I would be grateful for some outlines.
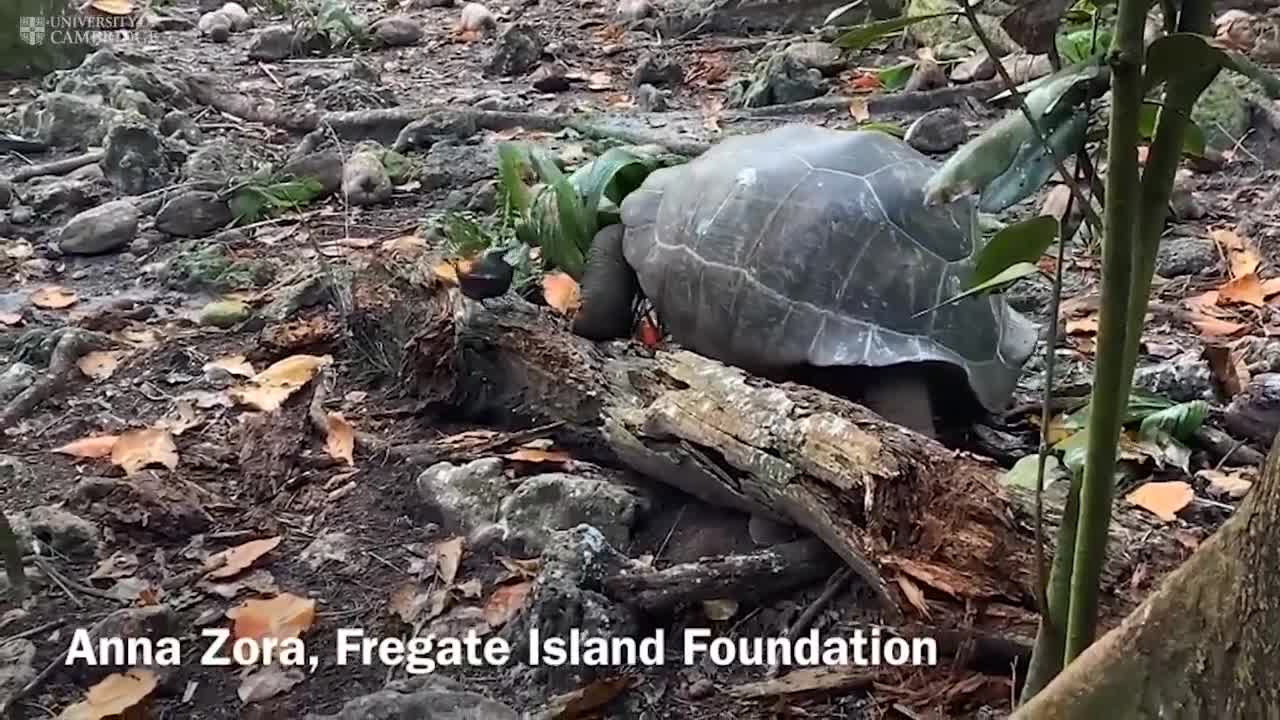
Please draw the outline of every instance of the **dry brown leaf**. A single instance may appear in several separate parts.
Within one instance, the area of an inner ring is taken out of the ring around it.
[[[1226,229],[1216,229],[1211,232],[1211,236],[1221,249],[1228,262],[1230,277],[1237,278],[1256,272],[1260,264],[1260,259],[1255,251],[1235,231]]]
[[[1280,277],[1272,278],[1261,281],[1261,285],[1263,296],[1269,299],[1280,294]]]
[[[315,601],[288,593],[284,593],[268,599],[250,599],[227,611],[226,616],[234,621],[233,634],[235,638],[250,638],[260,640],[267,638],[282,640],[299,636],[311,626],[315,618]]]
[[[403,257],[414,257],[424,252],[427,246],[426,240],[416,235],[405,235],[383,242],[381,246],[381,251],[393,255]]]
[[[1200,312],[1207,311],[1217,305],[1219,300],[1219,294],[1217,290],[1210,290],[1203,293],[1188,297],[1183,300],[1184,304],[1190,309]]]
[[[870,119],[869,101],[864,97],[854,97],[851,101],[849,108],[849,114],[856,122],[860,123],[865,122]]]
[[[256,371],[251,363],[241,354],[222,357],[205,364],[203,369],[207,370],[211,368],[220,369],[234,376],[249,378],[253,377],[256,373]]]
[[[158,346],[160,342],[159,338],[154,331],[146,328],[131,328],[120,331],[120,336],[126,341],[135,346],[143,349],[152,348]]]
[[[32,304],[43,309],[60,309],[68,307],[78,302],[78,296],[73,290],[60,286],[46,286],[33,291],[30,296]]]
[[[83,374],[91,379],[99,382],[110,378],[118,367],[120,357],[123,353],[119,351],[91,351],[80,358],[77,362],[77,366]]]
[[[1040,215],[1048,215],[1060,221],[1065,216],[1071,196],[1071,192],[1069,186],[1061,184],[1053,187],[1046,195],[1040,210]]]
[[[118,435],[102,435],[100,436],[92,436],[76,440],[54,449],[53,452],[83,458],[99,459],[111,456],[112,451],[118,440]]]
[[[330,412],[326,417],[327,426],[326,451],[332,458],[343,461],[350,466],[354,466],[354,453],[355,439],[353,426],[346,420],[342,414]]]
[[[1261,307],[1265,305],[1266,297],[1260,280],[1254,272],[1231,279],[1218,288],[1218,296],[1220,301],[1230,303],[1240,303]]]
[[[250,541],[224,551],[220,553],[223,563],[205,575],[207,579],[229,578],[248,568],[261,557],[277,547],[283,540],[282,535],[269,538]]]
[[[458,285],[458,269],[454,262],[446,261],[442,261],[431,266],[431,270],[435,277],[444,282],[451,285]]]
[[[1099,324],[1099,320],[1098,316],[1094,315],[1078,319],[1067,321],[1065,325],[1067,334],[1071,335],[1078,334],[1092,335],[1098,333]]]
[[[21,324],[23,320],[21,313],[0,313],[0,325],[11,326],[15,326]]]
[[[1206,344],[1203,354],[1210,368],[1213,378],[1226,396],[1232,397],[1242,392],[1250,380],[1250,372],[1241,354],[1229,346],[1213,344]]]
[[[634,678],[625,674],[615,677],[598,679],[579,689],[553,697],[547,700],[544,706],[546,712],[544,716],[556,720],[573,720],[592,716],[594,712],[612,702],[632,685]]]
[[[59,716],[59,720],[97,720],[122,715],[142,702],[153,692],[157,685],[157,678],[154,672],[144,669],[133,669],[124,674],[116,673],[109,675],[89,689],[85,700],[66,707]]]
[[[306,673],[298,668],[285,668],[279,665],[268,665],[245,677],[238,688],[237,693],[242,702],[247,703],[259,702],[279,695],[288,691],[306,679]]]
[[[926,619],[930,617],[930,613],[923,590],[909,578],[904,575],[897,575],[896,581],[900,589],[902,590],[908,601]]]
[[[1149,482],[1130,493],[1126,498],[1129,502],[1150,512],[1165,522],[1172,522],[1176,520],[1176,514],[1190,504],[1194,498],[1194,491],[1188,483],[1180,481],[1170,481],[1168,482]]]
[[[498,560],[507,570],[510,577],[526,580],[535,578],[541,570],[541,558],[521,559],[516,559],[504,556],[499,556]]]
[[[332,363],[332,356],[295,355],[279,361],[252,377],[248,384],[232,391],[231,395],[232,399],[265,412],[271,412],[277,409],[294,393],[309,382],[320,369]]]
[[[736,699],[767,698],[820,691],[830,694],[868,686],[883,672],[873,668],[850,665],[801,668],[774,679],[751,682],[727,688],[725,694]]]
[[[492,628],[500,628],[512,619],[523,607],[526,599],[532,587],[532,581],[526,581],[513,584],[503,585],[496,588],[484,606],[484,618]]]
[[[1249,327],[1245,324],[1204,315],[1199,315],[1191,318],[1191,323],[1199,329],[1202,334],[1207,337],[1225,337],[1234,335]]]
[[[572,459],[568,452],[561,450],[554,450],[538,448],[521,448],[502,456],[503,458],[515,461],[533,463],[564,463]]]
[[[1208,482],[1207,491],[1212,495],[1234,499],[1241,499],[1245,497],[1253,484],[1252,480],[1244,477],[1238,472],[1231,473],[1210,469],[1204,469],[1195,474]]]
[[[437,542],[432,546],[431,553],[436,562],[437,574],[443,583],[451,586],[456,580],[462,557],[464,541],[462,537],[455,537]]]
[[[565,272],[553,272],[544,276],[542,281],[544,297],[549,306],[564,315],[571,315],[576,312],[581,303],[580,290],[579,284]]]
[[[111,451],[111,463],[121,468],[130,476],[151,465],[161,465],[171,470],[177,468],[179,456],[170,431],[162,428],[147,428],[127,432],[119,436]]]

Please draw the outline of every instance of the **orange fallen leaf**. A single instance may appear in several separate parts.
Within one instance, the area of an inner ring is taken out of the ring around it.
[[[283,540],[283,536],[276,536],[271,538],[250,541],[224,551],[220,555],[223,561],[221,565],[206,574],[207,578],[214,579],[231,577],[250,567],[255,561],[278,546]]]
[[[1280,277],[1276,277],[1261,281],[1261,286],[1264,297],[1269,298],[1280,294]]]
[[[1209,469],[1204,469],[1196,473],[1197,476],[1208,481],[1207,491],[1212,495],[1234,499],[1242,499],[1247,495],[1253,484],[1253,480],[1245,478],[1238,474]]]
[[[1249,273],[1232,279],[1221,286],[1218,291],[1219,300],[1230,303],[1241,303],[1261,307],[1266,304],[1266,297],[1261,282],[1256,273]]]
[[[1190,504],[1194,498],[1194,492],[1188,483],[1180,481],[1149,482],[1129,494],[1126,499],[1131,503],[1152,513],[1165,522],[1172,522],[1176,520],[1176,514]]]
[[[863,97],[856,97],[852,99],[849,108],[849,114],[856,122],[861,123],[867,121],[870,117],[869,104],[867,99]]]
[[[332,363],[332,356],[295,355],[278,361],[249,380],[248,384],[231,391],[230,395],[233,400],[256,408],[262,411],[271,412],[277,409],[299,389],[309,383],[318,371]]]
[[[930,615],[926,599],[923,590],[913,581],[908,577],[904,575],[898,575],[896,581],[905,596],[910,603],[923,617],[928,618]]]
[[[458,285],[458,269],[454,262],[446,261],[442,261],[432,266],[431,270],[434,276],[448,284],[453,285]]]
[[[660,346],[662,338],[661,331],[647,318],[643,318],[640,323],[636,335],[637,339],[645,346],[652,349]]]
[[[249,378],[255,375],[256,371],[251,363],[241,354],[218,358],[206,364],[203,369],[207,370],[211,368],[220,369],[234,376]]]
[[[91,351],[80,358],[77,362],[77,366],[83,374],[91,379],[99,382],[110,378],[118,367],[118,359],[122,353],[115,351]]]
[[[521,610],[532,587],[531,580],[517,583],[499,586],[494,590],[483,609],[485,621],[493,628],[501,627],[511,620]]]
[[[111,451],[111,463],[121,468],[130,476],[151,465],[161,465],[171,470],[175,469],[180,459],[170,430],[158,428],[147,428],[127,432],[119,436]]]
[[[580,288],[577,282],[565,272],[553,272],[544,276],[542,281],[545,300],[550,307],[565,315],[571,315],[577,310],[581,303]]]
[[[30,298],[33,305],[45,309],[60,309],[68,307],[78,302],[78,295],[73,291],[61,286],[45,286],[32,292]]]
[[[287,593],[283,593],[268,599],[255,598],[246,600],[242,604],[227,611],[226,616],[234,621],[233,634],[235,638],[250,638],[260,640],[268,638],[279,640],[297,637],[310,628],[315,618],[315,600]]]
[[[551,450],[536,448],[521,448],[517,450],[502,456],[503,458],[516,461],[532,463],[564,463],[572,459],[568,452],[560,450]]]
[[[144,701],[157,687],[157,678],[154,672],[144,669],[133,669],[124,674],[116,673],[109,675],[89,689],[85,700],[66,707],[59,716],[59,720],[100,720],[111,717],[121,716]]]
[[[1224,229],[1216,229],[1211,232],[1211,237],[1220,247],[1228,262],[1230,277],[1237,278],[1256,272],[1260,264],[1260,258],[1244,239],[1239,236],[1234,230]]]
[[[353,427],[340,413],[329,413],[326,417],[327,426],[326,451],[332,458],[344,461],[350,466],[355,466],[353,457],[355,441]]]
[[[118,439],[117,435],[103,435],[83,438],[66,444],[54,449],[53,452],[83,458],[105,458],[110,456]]]
[[[865,73],[854,78],[850,83],[850,87],[853,92],[870,92],[882,88],[882,83],[878,76],[874,73]]]
[[[1205,337],[1224,337],[1234,335],[1246,329],[1248,326],[1242,323],[1212,317],[1205,315],[1200,315],[1191,319],[1191,323],[1199,329]]]

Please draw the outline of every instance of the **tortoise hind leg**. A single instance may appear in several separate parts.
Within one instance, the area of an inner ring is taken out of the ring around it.
[[[624,225],[615,223],[599,231],[593,239],[588,255],[581,289],[582,297],[580,308],[571,325],[572,332],[588,339],[600,341],[629,336],[633,322],[633,305],[639,289],[635,272],[628,264],[623,253]]]
[[[864,390],[864,405],[891,422],[908,428],[931,438],[937,437],[933,416],[933,409],[927,374],[920,368],[909,365],[896,365],[876,369],[872,374]]]

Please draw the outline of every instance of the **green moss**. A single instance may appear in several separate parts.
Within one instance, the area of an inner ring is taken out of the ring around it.
[[[1248,130],[1248,112],[1241,86],[1248,81],[1224,70],[1215,79],[1204,91],[1191,112],[1191,117],[1205,132],[1207,143],[1212,147],[1220,149],[1231,148]]]
[[[265,262],[235,259],[231,256],[224,246],[214,243],[196,244],[173,258],[166,271],[164,281],[170,286],[185,289],[199,288],[223,292],[264,286],[271,282],[275,270]]]

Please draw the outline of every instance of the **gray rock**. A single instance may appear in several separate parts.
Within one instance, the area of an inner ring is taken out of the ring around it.
[[[957,83],[968,83],[978,81],[989,80],[995,77],[996,71],[995,65],[990,56],[985,52],[978,53],[955,65],[951,72],[950,79]]]
[[[464,32],[491,34],[497,30],[497,20],[491,11],[484,5],[478,2],[469,2],[463,5],[459,17],[458,29]]]
[[[24,362],[13,362],[0,375],[0,404],[6,403],[14,397],[24,391],[35,381],[39,374],[33,366]]]
[[[680,84],[684,77],[684,70],[680,65],[665,54],[650,52],[646,52],[641,57],[632,76],[632,86],[647,84],[658,86],[671,86]]]
[[[117,200],[83,211],[71,219],[62,229],[59,236],[59,249],[65,253],[89,255],[110,252],[127,246],[136,236],[140,216],[137,208],[129,200]]]
[[[503,461],[497,458],[485,458],[459,466],[444,462],[430,466],[420,474],[416,482],[419,497],[433,513],[439,516],[441,525],[449,532],[469,533],[473,530],[496,520],[498,507],[510,489],[510,484],[503,475]]]
[[[528,72],[537,66],[545,47],[545,42],[539,32],[532,26],[521,23],[515,23],[502,32],[497,39],[497,45],[485,64],[484,73],[491,76],[517,76]]]
[[[23,205],[18,205],[10,210],[9,215],[9,221],[15,225],[25,225],[30,223],[34,218],[34,212],[31,207]]]
[[[1134,387],[1177,402],[1186,402],[1194,400],[1213,400],[1214,396],[1212,371],[1198,350],[1186,352],[1164,361],[1149,365],[1142,365],[1135,370],[1133,382]]]
[[[347,201],[355,207],[380,203],[390,199],[394,189],[392,182],[378,152],[370,150],[361,150],[353,153],[347,160],[343,168],[342,189]]]
[[[201,14],[214,11],[220,9],[225,4],[225,0],[197,0],[197,9]]]
[[[220,198],[214,191],[191,190],[175,197],[162,206],[155,218],[155,229],[167,234],[182,237],[204,237],[221,228],[233,219],[232,212],[226,201]]]
[[[491,180],[483,182],[475,192],[468,203],[467,209],[482,214],[486,214],[496,211],[498,188],[498,182]]]
[[[1241,355],[1251,375],[1270,373],[1280,373],[1280,343],[1276,343],[1270,338],[1254,336],[1246,336],[1237,341],[1235,348]]]
[[[562,63],[555,62],[543,64],[535,73],[531,82],[532,87],[540,92],[554,93],[568,91],[572,85],[567,77],[567,70]]]
[[[254,33],[248,48],[248,56],[255,60],[273,61],[287,58],[293,53],[294,30],[286,25],[275,25],[260,29]]]
[[[121,112],[100,102],[60,92],[44,94],[26,107],[21,120],[23,134],[58,147],[71,147],[81,149],[101,145],[111,124],[121,116]]]
[[[0,644],[0,707],[8,707],[18,692],[34,679],[37,673],[35,666],[36,646],[28,639],[18,639]],[[0,576],[0,592],[7,592],[6,580]]]
[[[343,161],[340,153],[335,150],[325,150],[290,159],[281,169],[281,174],[301,179],[310,178],[319,182],[323,189],[324,195],[330,195],[341,187],[343,171]]]
[[[735,104],[750,108],[804,101],[821,96],[827,92],[828,86],[820,71],[806,66],[792,56],[786,53],[777,53],[768,60],[763,69],[749,85]]]
[[[446,210],[463,210],[470,203],[471,193],[467,190],[458,188],[450,191],[444,200],[443,205]]]
[[[100,533],[95,524],[77,515],[55,506],[40,506],[24,512],[11,515],[10,520],[21,546],[28,549],[37,543],[60,554],[82,559],[94,557],[98,549]]]
[[[948,83],[947,76],[936,61],[929,59],[920,59],[916,63],[911,75],[903,90],[907,92],[915,92],[931,90],[945,87]]]
[[[1253,376],[1245,390],[1234,398],[1224,412],[1224,425],[1235,435],[1246,438],[1265,447],[1270,446],[1280,431],[1280,373],[1267,373]]]
[[[104,190],[99,183],[84,180],[39,178],[30,182],[23,194],[23,198],[28,206],[37,212],[47,215],[63,212],[77,212],[98,202]],[[15,224],[19,222],[16,211],[11,216]]]
[[[662,112],[668,109],[668,105],[666,93],[652,85],[647,84],[642,84],[636,89],[635,98],[637,108],[643,112]]]
[[[478,694],[461,690],[452,682],[434,675],[415,676],[411,680],[392,683],[388,688],[350,700],[334,715],[307,714],[303,720],[518,720],[521,716],[510,707]]]
[[[258,168],[245,143],[238,143],[225,138],[216,138],[202,145],[188,157],[181,170],[181,175],[184,180],[222,184],[232,180],[252,175]]]
[[[176,136],[193,145],[199,145],[202,140],[202,134],[190,115],[180,110],[171,110],[163,116],[159,124],[161,132],[167,137],[172,137]]]
[[[409,149],[427,150],[442,140],[464,140],[475,135],[479,131],[472,113],[445,111],[429,111],[422,117],[406,125],[398,133],[390,149],[401,154]]]
[[[1189,275],[1209,274],[1216,270],[1222,262],[1214,242],[1207,237],[1191,237],[1175,237],[1162,240],[1159,247],[1156,262],[1156,272],[1162,277],[1171,278]]]
[[[1181,221],[1201,219],[1208,213],[1201,198],[1194,190],[1191,171],[1179,170],[1175,178],[1175,182],[1170,197],[1170,204],[1175,218]]]
[[[921,152],[930,153],[945,153],[961,145],[968,137],[968,128],[963,113],[949,107],[931,111],[918,118],[908,129],[904,139],[907,144]]]
[[[227,16],[232,21],[232,32],[240,32],[251,28],[253,24],[253,19],[243,6],[235,2],[227,2],[220,8],[220,12]]]
[[[104,174],[120,194],[138,195],[171,185],[176,174],[170,163],[164,140],[157,131],[147,124],[128,122],[114,125],[106,135],[103,158],[100,163]]]
[[[215,43],[224,43],[228,42],[232,33],[234,24],[231,17],[220,11],[207,12],[199,18],[197,25],[200,34],[208,38]]]
[[[13,198],[13,188],[12,184],[8,179],[0,178],[0,210],[8,208]]]
[[[839,49],[829,43],[823,42],[798,42],[787,46],[783,52],[791,57],[806,67],[819,70],[824,76],[833,76],[847,67],[847,62]]]
[[[82,181],[94,183],[106,183],[106,176],[100,164],[95,163],[81,167],[67,174],[66,179],[71,180]]]
[[[650,0],[620,0],[615,10],[616,17],[623,23],[633,23],[651,16],[656,12]]]
[[[389,46],[406,46],[415,44],[423,37],[423,30],[420,24],[414,19],[405,15],[393,15],[381,19],[372,25],[370,29],[378,40]]]
[[[562,473],[549,473],[526,478],[501,504],[499,512],[501,520],[514,536],[536,552],[544,546],[551,531],[569,529],[581,524],[591,525],[599,530],[610,544],[622,548],[629,542],[631,531],[642,509],[642,500],[622,487],[602,479],[583,477]]]

